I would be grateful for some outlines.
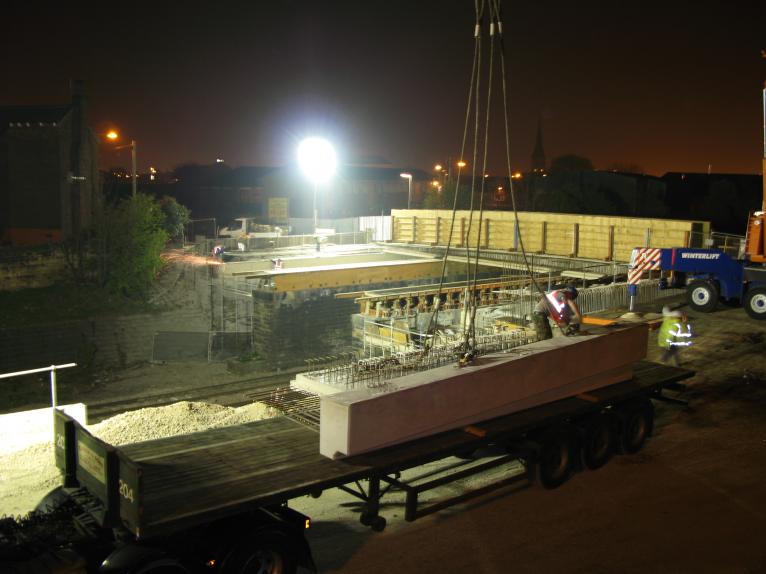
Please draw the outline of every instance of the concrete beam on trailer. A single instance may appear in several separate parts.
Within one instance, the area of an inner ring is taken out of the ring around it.
[[[646,324],[615,326],[609,329],[595,327],[577,337],[564,337],[541,341],[520,347],[510,352],[485,355],[469,366],[458,369],[450,365],[386,380],[386,387],[371,389],[364,387],[338,392],[328,384],[324,390],[307,374],[290,384],[297,389],[311,381],[311,391],[321,395],[320,424],[320,453],[329,458],[339,458],[370,451],[460,427],[593,390],[631,378],[633,364],[646,356],[648,330]]]

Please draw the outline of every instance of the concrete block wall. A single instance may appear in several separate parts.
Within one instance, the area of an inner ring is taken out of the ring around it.
[[[31,288],[38,288],[51,286],[61,279],[67,272],[63,254],[59,251],[48,253],[29,251],[12,260],[0,261],[0,290],[9,291]]]
[[[306,359],[338,354],[349,351],[352,346],[350,317],[358,308],[352,299],[335,299],[333,290],[313,290],[296,293],[253,292],[254,311],[253,340],[256,353],[272,365],[281,367],[303,365]]]

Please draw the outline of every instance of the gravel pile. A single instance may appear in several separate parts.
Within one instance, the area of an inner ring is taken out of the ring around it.
[[[274,417],[277,413],[271,408],[259,402],[237,408],[205,403],[185,401],[162,407],[147,408],[120,414],[88,427],[89,432],[101,439],[116,446],[201,431],[206,429],[230,426]],[[22,449],[0,456],[0,515],[21,515],[32,510],[45,494],[60,484],[60,475],[54,463],[52,441],[33,443]]]
[[[87,428],[95,436],[115,446],[201,431],[207,429],[234,425],[273,417],[277,412],[261,403],[255,403],[234,409],[226,406],[197,402],[182,401],[168,406],[142,409],[119,414]]]

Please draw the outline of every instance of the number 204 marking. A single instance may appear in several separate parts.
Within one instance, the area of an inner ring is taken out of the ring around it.
[[[120,496],[121,496],[127,500],[132,503],[134,502],[134,496],[133,489],[128,486],[122,479],[120,479],[118,485],[119,492]]]

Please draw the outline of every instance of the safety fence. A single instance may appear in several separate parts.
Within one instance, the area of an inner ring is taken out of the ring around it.
[[[629,303],[628,286],[626,282],[620,282],[607,285],[594,285],[584,288],[578,288],[578,294],[577,303],[582,313],[589,314],[628,307]],[[501,306],[502,311],[508,316],[522,322],[528,321],[540,298],[539,293],[533,292],[528,289],[523,291],[517,290],[510,294],[510,301]],[[639,283],[635,302],[641,305],[655,303],[684,293],[683,289],[661,289],[659,279],[646,279]]]
[[[354,315],[352,322],[353,334],[362,347],[361,355],[366,357],[389,356],[422,348],[426,341],[432,340],[435,345],[452,345],[463,340],[466,321],[465,308],[445,308],[439,310],[432,323],[433,307],[423,314],[412,308],[396,308],[387,316]],[[533,311],[540,299],[539,291],[530,283],[500,291],[500,303],[479,306],[474,319],[477,337],[487,336],[494,337],[499,333],[530,324]],[[628,309],[629,301],[627,283],[621,282],[605,285],[595,285],[579,289],[577,301],[582,313],[589,314],[613,310]],[[667,299],[684,293],[683,289],[661,289],[658,279],[646,279],[639,282],[635,303],[642,305],[659,304]]]
[[[226,332],[216,331],[165,331],[155,333],[153,345],[152,360],[158,362],[192,362],[199,361],[203,362],[224,361],[232,358],[248,356],[252,351],[252,332],[230,331]]]

